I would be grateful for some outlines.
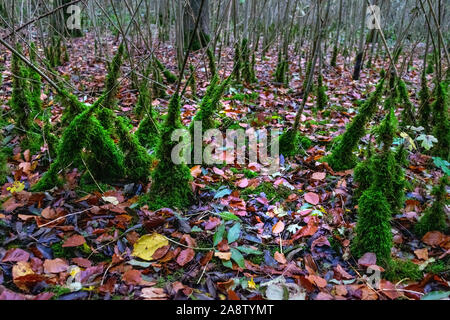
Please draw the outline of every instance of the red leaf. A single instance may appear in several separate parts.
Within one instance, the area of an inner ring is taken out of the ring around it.
[[[311,203],[309,204],[315,205],[319,204],[320,200],[318,194],[312,192],[308,192],[310,193],[305,194],[304,198],[306,202]]]
[[[66,240],[62,246],[62,247],[66,248],[67,247],[77,247],[82,245],[87,242],[86,241],[84,237],[80,235],[74,235]]]
[[[25,262],[29,260],[30,254],[27,252],[19,248],[14,248],[9,250],[8,250],[2,260],[2,262]]]
[[[192,261],[195,255],[195,251],[193,249],[190,248],[183,250],[178,256],[176,260],[176,262],[182,267],[184,266],[191,261]]]
[[[376,255],[373,253],[367,252],[369,253],[365,253],[358,261],[358,264],[365,267],[368,267],[372,265],[376,265],[377,259]]]

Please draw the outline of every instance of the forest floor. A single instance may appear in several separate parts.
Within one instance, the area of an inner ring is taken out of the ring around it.
[[[356,222],[356,203],[352,198],[354,186],[352,171],[334,172],[328,165],[317,161],[328,152],[333,138],[341,134],[356,112],[359,104],[373,89],[385,64],[374,60],[374,68],[362,70],[360,81],[352,81],[352,58],[339,57],[337,69],[326,65],[323,70],[329,105],[325,111],[315,112],[315,95],[310,96],[301,123],[301,132],[314,142],[307,152],[292,159],[282,159],[279,173],[263,176],[261,165],[255,163],[247,166],[195,166],[191,169],[197,204],[184,212],[166,209],[154,212],[138,206],[139,196],[146,193],[150,186],[124,183],[112,186],[100,185],[101,190],[87,190],[77,184],[81,173],[76,170],[68,172],[65,188],[45,193],[27,192],[49,167],[41,162],[47,153],[44,147],[36,154],[20,149],[18,138],[6,135],[8,145],[14,147],[14,157],[8,161],[12,171],[8,182],[0,188],[0,299],[216,299],[249,300],[290,298],[295,299],[419,299],[429,291],[448,291],[450,237],[438,232],[429,233],[421,240],[411,232],[412,226],[431,200],[431,187],[442,173],[430,157],[421,153],[420,148],[411,150],[406,175],[410,185],[404,210],[391,221],[394,240],[393,257],[409,260],[421,267],[421,277],[392,279],[384,272],[375,286],[372,277],[379,269],[374,255],[368,254],[357,261],[349,252]],[[237,95],[238,87],[228,90],[219,117],[231,119],[242,128],[290,127],[301,102],[303,79],[298,72],[298,57],[291,59],[290,72],[291,80],[288,89],[273,84],[273,75],[277,62],[277,52],[269,52],[263,61],[257,56],[256,73],[259,83],[238,90],[247,95]],[[78,98],[89,103],[101,94],[106,74],[105,63],[95,61],[92,35],[75,41],[69,49],[70,61],[58,68],[58,72],[72,82],[79,91]],[[132,110],[138,93],[130,88],[128,79],[124,77],[119,93],[119,115],[128,115],[137,129]],[[410,90],[412,100],[417,106],[416,93],[420,88],[421,61],[417,58],[404,77]],[[11,77],[8,56],[0,95],[1,107],[6,111],[11,92]],[[62,108],[47,89],[42,96],[45,108],[51,110],[53,124],[60,120]],[[198,77],[199,96],[203,95],[208,82],[202,55],[195,52],[192,62],[199,64]],[[155,55],[174,71],[176,62],[174,47],[160,46]],[[225,49],[218,74],[223,78],[232,71],[233,49]],[[186,125],[191,121],[197,106],[193,103],[183,105],[181,117]],[[165,113],[168,100],[159,99],[152,102],[158,112]],[[367,145],[369,134],[362,141]]]

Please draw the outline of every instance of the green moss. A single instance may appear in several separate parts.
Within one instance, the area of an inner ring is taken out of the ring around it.
[[[437,138],[438,140],[433,149],[433,155],[437,156],[449,161],[450,157],[450,123],[448,115],[448,103],[447,86],[443,83],[438,83],[436,90],[436,99],[432,106],[433,116],[433,136]]]
[[[375,253],[379,261],[389,261],[392,244],[392,236],[390,223],[391,215],[391,210],[386,198],[382,192],[371,187],[363,193],[358,202],[358,218],[356,228],[356,236],[353,240],[351,249],[353,254],[358,258],[368,252]]]
[[[230,82],[231,78],[228,78],[220,84],[218,84],[219,79],[217,75],[215,75],[211,82],[210,86],[207,89],[206,93],[201,102],[199,106],[199,109],[194,118],[191,124],[190,129],[192,134],[194,130],[194,122],[202,122],[202,131],[204,132],[217,126],[214,120],[214,117],[218,110],[220,103],[220,101]]]
[[[419,117],[419,122],[421,126],[425,128],[425,133],[430,133],[431,108],[430,99],[431,95],[429,90],[425,72],[422,73],[421,82],[421,89],[419,93],[420,100]]]
[[[325,109],[328,103],[328,97],[326,93],[326,88],[323,83],[323,77],[321,73],[320,73],[318,77],[318,84],[316,89],[317,103],[317,109],[321,110]]]
[[[293,129],[289,129],[279,137],[279,148],[280,153],[286,157],[292,157],[298,154],[304,154],[306,149],[307,149],[312,145],[312,141],[306,137],[300,134],[300,132],[294,132]]]
[[[31,84],[30,87],[30,99],[32,103],[32,108],[35,114],[36,113],[40,112],[42,109],[41,93],[42,81],[41,76],[32,68],[28,68],[29,78]],[[30,59],[33,64],[36,65],[36,47],[33,41],[30,45]]]
[[[6,178],[9,173],[9,171],[7,165],[7,160],[8,158],[6,154],[3,149],[0,149],[0,185],[4,184],[7,180]]]
[[[136,137],[137,137],[141,145],[148,149],[155,149],[159,142],[160,126],[159,122],[156,120],[156,116],[154,112],[150,108],[150,111],[144,118],[141,122],[138,129],[136,133]]]
[[[155,57],[154,56],[154,60],[156,64],[159,69],[163,74],[166,79],[167,82],[171,84],[176,83],[178,80],[177,76],[175,75],[169,70]]]
[[[277,68],[274,75],[275,81],[276,82],[282,84],[286,86],[288,85],[288,77],[287,75],[289,67],[288,61],[282,56],[281,51],[279,52]]]
[[[57,155],[57,148],[59,141],[58,137],[52,133],[53,129],[50,123],[47,122],[44,126],[43,131],[44,138],[48,148],[49,153],[51,158],[55,158]]]
[[[256,82],[256,80],[254,74],[253,65],[250,60],[250,50],[249,46],[248,39],[244,38],[242,41],[241,48],[240,46],[241,51],[242,65],[242,77],[246,83],[250,84]]]
[[[398,281],[406,279],[417,281],[421,280],[423,276],[421,271],[419,270],[419,266],[410,261],[399,260],[397,259],[392,259],[386,266],[384,276],[387,280],[392,281]]]
[[[57,174],[59,170],[64,169],[71,165],[76,165],[81,166],[86,162],[87,168],[94,177],[100,181],[109,181],[122,178],[125,172],[124,163],[124,155],[117,147],[107,132],[96,118],[92,116],[103,100],[104,95],[95,102],[96,103],[74,119],[66,129],[63,134],[61,141],[58,147],[57,157],[55,161],[51,166],[49,171],[44,175],[37,185],[33,187],[33,191],[42,191],[50,189],[60,184]]]
[[[58,95],[58,99],[61,100],[62,104],[64,108],[61,121],[61,125],[64,127],[68,126],[75,118],[75,117],[79,115],[87,109],[87,106],[79,101],[76,96],[62,89],[62,92]]]
[[[402,79],[398,79],[398,86],[400,97],[403,103],[403,110],[401,115],[402,123],[401,122],[402,127],[406,127],[411,126],[415,124],[415,108],[411,101],[409,97],[408,91],[405,83]]]
[[[105,98],[102,104],[107,108],[111,109],[115,109],[117,105],[117,95],[119,87],[118,79],[120,76],[120,69],[122,65],[122,61],[124,53],[125,48],[123,43],[121,43],[116,54],[111,62],[108,67],[108,72],[105,83]]]
[[[427,265],[427,266],[424,271],[427,273],[430,273],[438,275],[442,273],[449,273],[450,271],[450,260],[448,256],[443,260],[439,260],[434,263]]]
[[[384,84],[384,79],[382,79],[377,86],[375,91],[365,103],[360,108],[358,114],[348,126],[343,136],[336,141],[332,150],[332,154],[324,159],[334,170],[339,171],[346,170],[356,167],[357,159],[353,152],[355,151],[361,138],[363,137],[366,131],[365,127],[376,112],[378,103],[381,98]]]
[[[189,206],[193,200],[193,194],[190,183],[192,179],[191,173],[188,167],[184,164],[174,164],[171,157],[173,148],[179,144],[171,140],[172,135],[175,130],[182,128],[180,116],[180,96],[174,95],[169,104],[169,110],[164,123],[161,129],[161,138],[158,145],[156,154],[159,162],[152,175],[152,182],[151,189],[148,195],[144,198],[144,202],[148,202],[150,208],[157,209],[164,207],[175,207],[180,209]]]
[[[446,187],[448,184],[448,177],[444,176],[441,180],[439,184],[433,188],[432,195],[434,195],[435,199],[431,207],[425,210],[425,212],[418,222],[415,226],[415,232],[421,237],[430,231],[438,231],[447,232],[449,226],[447,225],[446,221],[446,217],[445,206],[447,203],[447,194]]]
[[[150,174],[150,169],[152,161],[151,157],[149,155],[139,142],[136,136],[130,133],[123,118],[117,117],[115,123],[119,139],[119,146],[124,155],[124,164],[127,178],[133,181],[139,181],[146,182]]]
[[[68,288],[62,286],[56,285],[57,286],[52,286],[45,289],[44,291],[47,292],[53,293],[54,295],[52,298],[52,300],[59,300],[60,297],[66,294],[72,293],[70,292],[72,291]]]
[[[216,65],[214,54],[212,49],[210,48],[207,49],[207,54],[209,62],[209,68],[212,76],[215,76],[217,74]]]
[[[241,191],[241,195],[246,201],[250,195],[259,195],[262,193],[264,193],[269,201],[274,201],[279,202],[287,199],[294,191],[282,185],[281,185],[276,188],[272,183],[268,182],[264,182],[255,188],[250,187],[245,189]]]
[[[194,100],[197,99],[197,80],[194,66],[191,63],[189,67],[191,74],[189,80],[189,86],[191,90],[192,97]]]
[[[151,64],[149,64],[149,66],[146,71],[140,85],[139,90],[139,95],[137,103],[134,109],[134,112],[138,119],[142,119],[145,113],[150,111],[147,109],[152,109],[152,94],[149,85],[148,77],[151,69]]]
[[[11,64],[11,72],[13,76],[12,85],[12,91],[11,98],[9,102],[10,105],[14,114],[14,118],[17,126],[27,132],[32,127],[32,120],[33,102],[31,98],[31,95],[27,81],[28,75],[28,71],[25,67],[20,59],[15,55],[13,54]],[[22,47],[17,43],[16,50],[20,53],[22,53]]]

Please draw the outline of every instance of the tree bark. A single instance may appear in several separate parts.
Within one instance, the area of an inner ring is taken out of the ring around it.
[[[195,29],[195,23],[198,16],[200,19],[199,27],[196,33],[192,46],[191,50],[195,51],[200,49],[206,47],[210,40],[210,27],[209,0],[205,0],[204,7],[200,16],[199,17],[201,2],[201,0],[190,0],[186,2],[187,4],[184,11],[184,17],[183,21],[184,27],[184,39],[185,47],[187,47],[189,43],[191,36]]]

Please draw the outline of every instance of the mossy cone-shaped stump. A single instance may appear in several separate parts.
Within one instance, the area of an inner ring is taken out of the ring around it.
[[[179,209],[188,207],[193,202],[193,194],[191,186],[192,175],[188,167],[184,163],[178,164],[174,163],[172,156],[172,150],[180,143],[172,142],[172,135],[175,130],[182,128],[180,117],[180,100],[179,96],[173,96],[169,105],[169,111],[165,122],[161,130],[161,138],[157,150],[157,156],[160,161],[152,175],[152,182],[151,189],[145,200],[151,209],[159,209],[164,207],[175,208]]]
[[[447,191],[446,193],[446,186],[448,183],[448,178],[444,176],[438,186],[434,187],[432,193],[435,197],[435,201],[434,201],[432,206],[426,210],[424,214],[416,225],[415,230],[416,234],[422,237],[424,235],[428,232],[433,231],[440,231],[446,233],[449,231],[449,226],[446,222],[446,214],[445,210],[446,200]]]
[[[390,206],[382,192],[376,190],[372,188],[365,191],[359,200],[358,206],[358,219],[356,229],[356,236],[353,241],[352,246],[352,252],[356,257],[360,257],[366,253],[369,252],[375,253],[377,257],[380,261],[389,261],[392,244],[392,236],[390,223],[391,215]]]
[[[290,129],[281,135],[279,139],[280,153],[286,157],[292,157],[296,155],[300,154],[304,151],[302,150],[310,147],[312,143],[309,139],[303,136],[298,132],[294,132],[293,129]]]

